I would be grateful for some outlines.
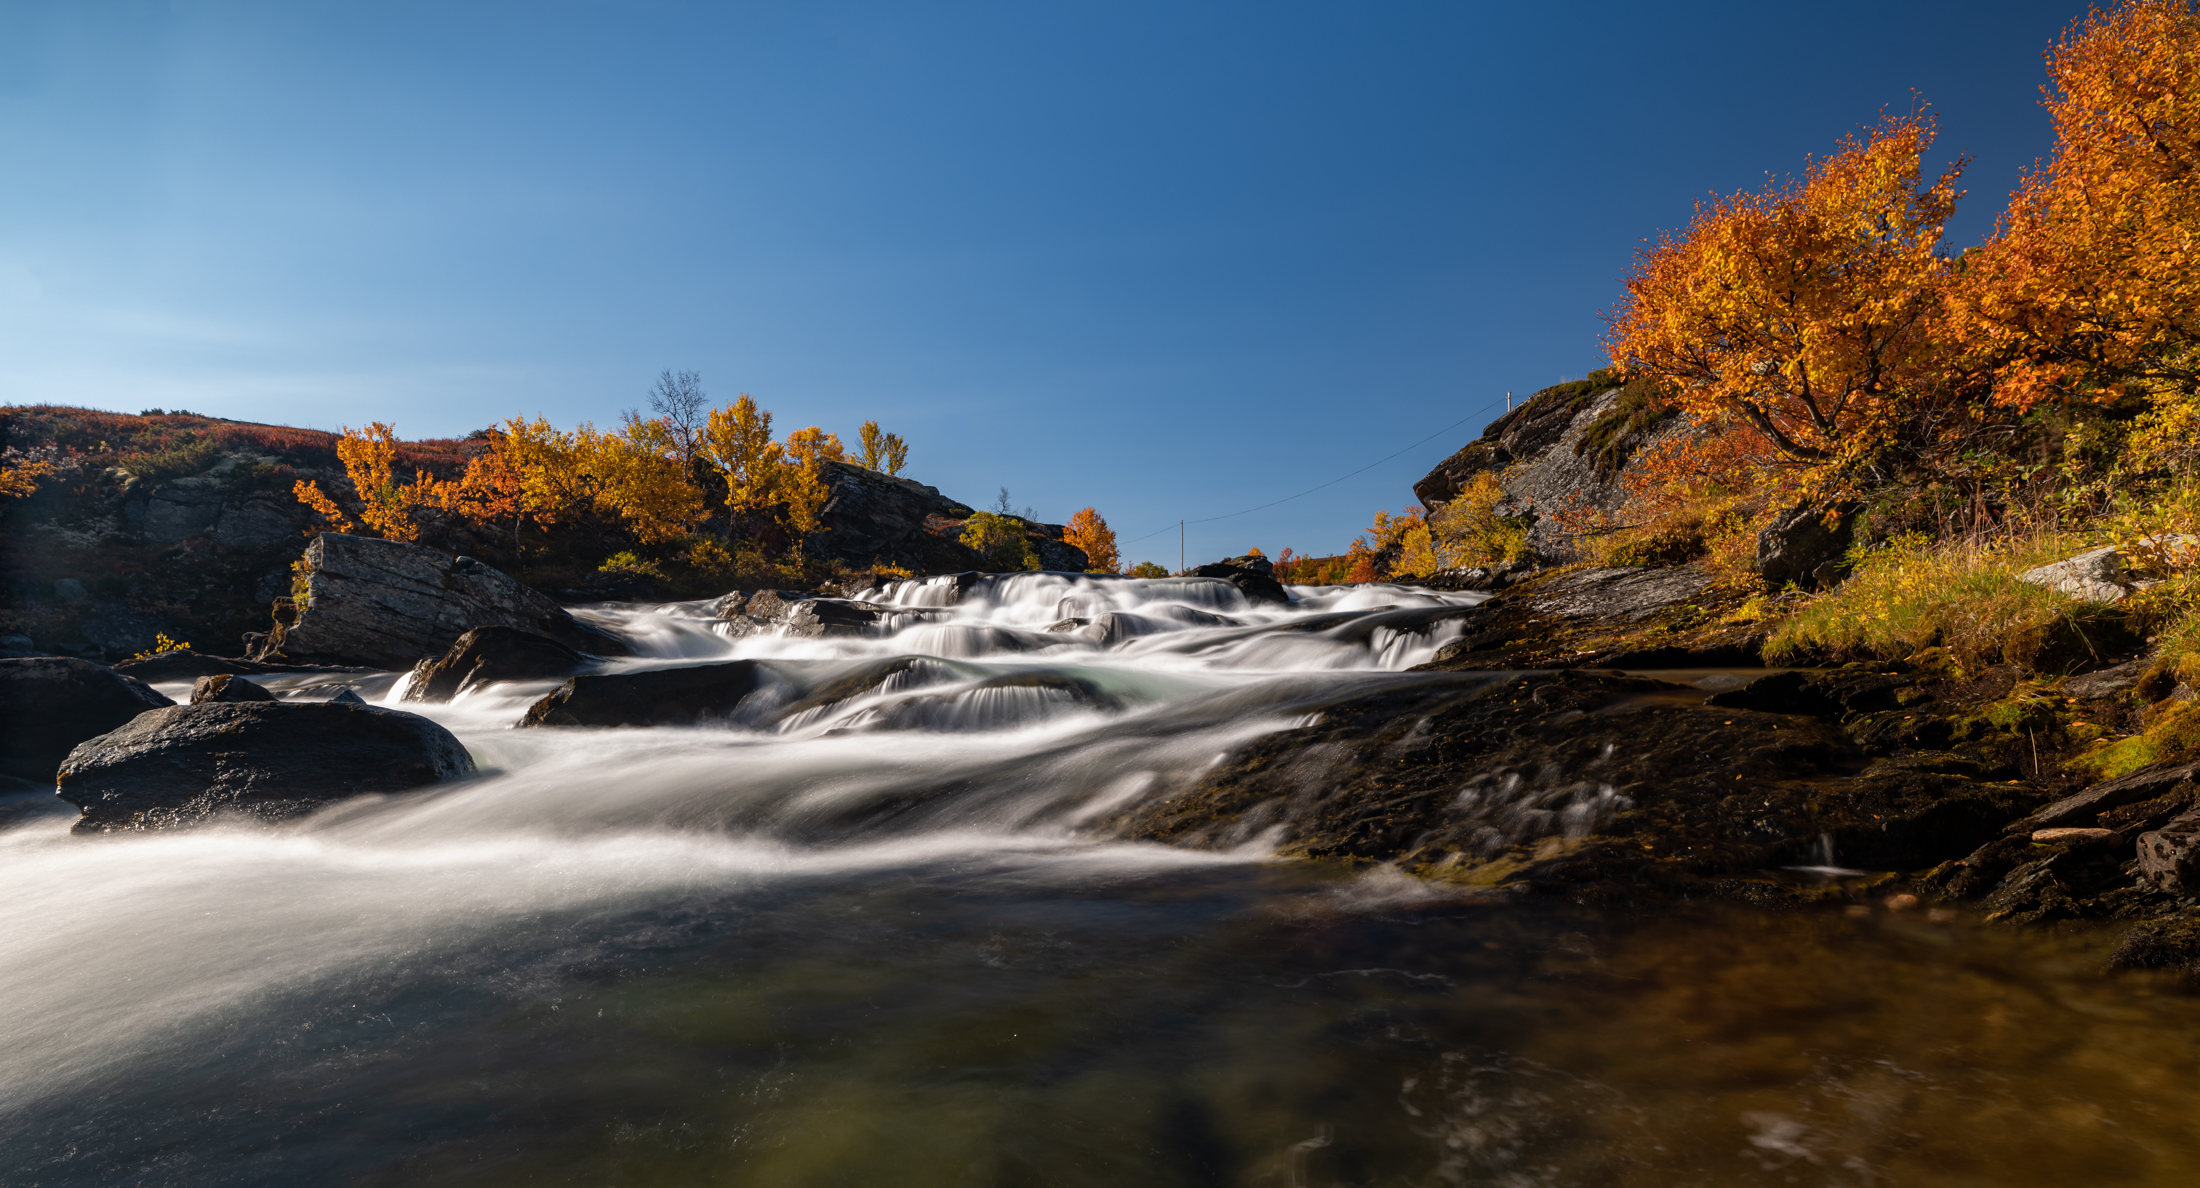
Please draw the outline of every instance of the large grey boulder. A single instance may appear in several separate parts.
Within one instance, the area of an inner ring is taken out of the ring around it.
[[[615,636],[577,621],[551,600],[484,563],[401,542],[323,532],[305,550],[306,587],[294,621],[275,630],[252,658],[400,669],[447,651],[465,632],[480,626],[507,626],[545,636],[575,650],[606,655],[627,655],[631,649]]]
[[[57,657],[31,657],[0,660],[0,774],[49,787],[58,766],[76,744],[120,727],[144,712],[176,704],[142,681],[83,660]]]
[[[195,824],[228,813],[275,821],[307,813],[332,801],[362,794],[401,792],[472,774],[475,766],[462,745],[444,727],[417,715],[362,704],[333,702],[217,702],[164,708],[140,715],[119,729],[78,744],[60,766],[58,795],[82,809],[77,832],[155,829]]]
[[[1707,574],[1684,568],[1609,567],[1584,570],[1558,577],[1537,589],[1532,597],[1542,611],[1569,617],[1603,617],[1639,620],[1697,597],[1711,582]]]
[[[2157,579],[2138,571],[2131,558],[2114,545],[2081,552],[2068,558],[2029,570],[2019,575],[2019,580],[2048,587],[2078,600],[2107,603],[2119,601],[2156,583]],[[2147,539],[2147,544],[2181,559],[2200,552],[2200,537],[2173,535]]]

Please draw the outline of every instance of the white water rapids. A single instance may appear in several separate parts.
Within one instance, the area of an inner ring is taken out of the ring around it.
[[[725,637],[706,603],[587,608],[583,615],[633,640],[640,657],[610,664],[613,671],[739,658],[768,660],[778,678],[722,728],[512,730],[527,706],[556,682],[496,684],[441,706],[399,702],[402,681],[368,681],[382,703],[434,717],[461,737],[484,774],[457,787],[343,803],[301,823],[144,835],[70,836],[68,815],[44,813],[0,832],[0,901],[11,905],[0,946],[0,1113],[190,1051],[284,996],[312,996],[367,971],[426,967],[554,917],[642,907],[693,893],[835,878],[943,859],[1129,867],[1245,861],[1260,853],[1194,854],[1100,841],[1079,827],[1174,774],[1197,770],[1246,738],[1289,724],[1292,704],[1424,661],[1458,626],[1440,613],[1480,599],[1392,587],[1294,588],[1291,606],[1251,606],[1227,583],[1209,579],[1128,581],[1039,573],[989,579],[962,593],[950,579],[898,583],[862,597],[911,611],[871,638]],[[915,658],[856,696],[786,713],[805,693],[898,658]],[[1061,619],[1113,614],[1123,639],[1105,647],[1087,633],[1046,631]],[[906,811],[879,808],[915,791],[946,788]],[[1062,684],[1002,683],[1041,672]],[[311,680],[269,678],[282,691]]]

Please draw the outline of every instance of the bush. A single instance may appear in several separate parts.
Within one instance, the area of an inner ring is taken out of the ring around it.
[[[1130,576],[1137,578],[1164,578],[1170,576],[1169,571],[1159,564],[1148,561],[1142,561],[1133,566],[1130,571]]]
[[[978,552],[991,571],[1000,572],[1039,570],[1040,563],[1025,531],[1023,522],[1014,517],[983,511],[973,512],[963,529],[959,541]]]
[[[1912,534],[1865,554],[1850,579],[1780,624],[1765,646],[1768,663],[1794,663],[1809,658],[1904,657],[1931,647],[1945,647],[1966,668],[2008,662],[2039,672],[2065,672],[2082,662],[2129,647],[2133,642],[2122,612],[2018,580],[2015,574],[2073,551],[2066,540],[2051,537],[1994,545],[1954,542],[1936,544]]]

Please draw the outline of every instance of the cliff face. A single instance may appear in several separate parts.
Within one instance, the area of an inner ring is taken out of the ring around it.
[[[138,416],[41,407],[0,409],[0,446],[16,457],[43,454],[60,463],[31,496],[0,500],[0,655],[58,653],[109,662],[153,648],[160,634],[219,655],[238,652],[246,635],[269,631],[273,604],[291,594],[293,564],[323,525],[291,492],[294,482],[308,478],[348,504],[349,485],[335,457],[333,434],[176,415]],[[807,554],[857,570],[888,563],[926,574],[982,568],[980,556],[957,539],[973,509],[928,486],[847,464],[830,463],[832,493],[822,516],[823,530],[804,541]],[[548,537],[532,526],[525,531],[525,560],[513,553],[511,528],[489,530],[432,510],[422,512],[421,544],[447,554],[479,557],[548,591],[582,584],[605,554],[618,548],[568,530]],[[1084,553],[1063,542],[1063,526],[1023,522],[1045,568],[1083,570]],[[399,469],[418,463],[453,473],[462,466],[456,442],[405,443]],[[576,589],[560,597],[603,598],[606,592]],[[537,573],[541,563],[565,568]]]
[[[1646,450],[1687,429],[1687,422],[1669,409],[1653,390],[1600,376],[1543,389],[1490,424],[1479,438],[1456,452],[1413,485],[1416,498],[1432,511],[1456,498],[1479,473],[1494,473],[1507,497],[1498,510],[1507,515],[1533,517],[1529,543],[1545,561],[1568,561],[1580,556],[1580,529],[1587,524],[1613,522],[1623,510],[1626,478]]]

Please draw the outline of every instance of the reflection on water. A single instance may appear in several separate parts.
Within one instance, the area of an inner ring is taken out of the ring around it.
[[[58,816],[24,812],[0,829],[0,1184],[1269,1185],[2186,1184],[2200,1181],[2200,1001],[2159,980],[2100,976],[2106,934],[2008,932],[1910,913],[1767,914],[1700,906],[1626,919],[1532,901],[1462,898],[1394,874],[1110,843],[1083,826],[1342,695],[1382,686],[1456,630],[1457,601],[1403,590],[1305,591],[1293,607],[1252,608],[1220,582],[1101,582],[1027,574],[956,597],[940,582],[876,592],[875,600],[930,611],[875,637],[726,639],[697,605],[602,611],[599,618],[650,642],[644,665],[746,656],[774,666],[770,696],[718,729],[510,730],[544,684],[495,686],[427,711],[461,735],[485,774],[431,793],[360,799],[288,825],[77,839]],[[1047,633],[1054,618],[1134,613],[1138,633]]]

